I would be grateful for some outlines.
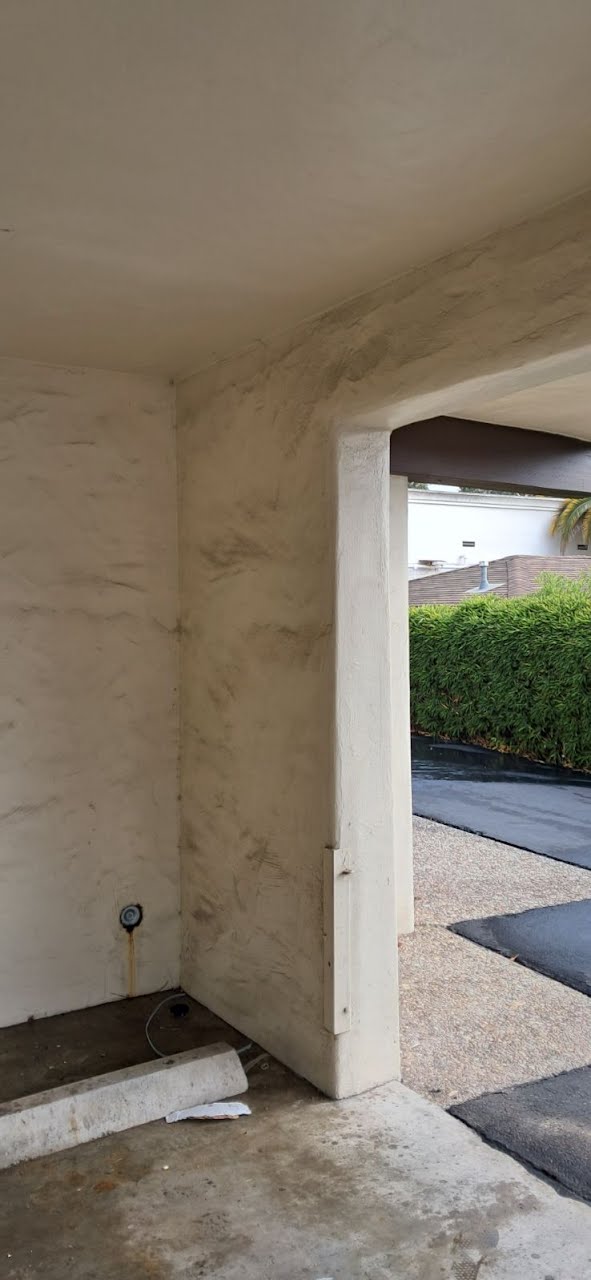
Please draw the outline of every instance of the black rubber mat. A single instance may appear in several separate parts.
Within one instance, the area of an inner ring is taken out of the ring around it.
[[[558,1182],[580,1197],[591,1200],[591,1067],[586,1066],[560,1075],[513,1087],[500,1092],[487,1094],[451,1107],[450,1112],[474,1129],[484,1137]]]
[[[457,922],[449,926],[452,931],[482,946],[495,951],[579,991],[591,996],[591,898],[547,907],[531,909],[520,913],[494,916]]]
[[[413,812],[418,815],[591,870],[591,775],[534,763],[516,756],[415,735],[412,742],[413,784]]]

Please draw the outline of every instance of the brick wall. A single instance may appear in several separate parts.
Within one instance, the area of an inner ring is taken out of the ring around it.
[[[591,556],[513,556],[489,561],[488,574],[490,583],[502,583],[495,593],[502,598],[532,594],[537,588],[537,580],[540,573],[550,571],[575,580],[591,569]],[[472,565],[431,575],[409,581],[409,605],[417,605],[431,603],[457,603],[464,598],[469,589],[478,585],[480,578],[480,565]]]

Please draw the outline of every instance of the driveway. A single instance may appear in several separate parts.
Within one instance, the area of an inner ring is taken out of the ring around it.
[[[454,922],[497,913],[546,912],[568,902],[575,913],[590,899],[591,879],[588,871],[426,820],[414,818],[416,932],[399,940],[403,1082],[427,1098],[457,1112],[465,1121],[580,1194],[588,1194],[578,1175],[591,1167],[591,1113],[589,1109],[591,1042],[591,1002],[587,996],[508,957],[450,931]],[[511,1129],[503,1142],[499,1126],[481,1124],[486,1109]],[[560,1090],[560,1096],[548,1098],[544,1089]],[[573,1133],[578,1143],[576,1162],[572,1141]],[[551,1110],[539,1124],[541,1108]]]
[[[519,757],[474,746],[442,742],[433,738],[414,735],[412,741],[413,811],[416,815],[591,870],[591,775],[527,761]]]

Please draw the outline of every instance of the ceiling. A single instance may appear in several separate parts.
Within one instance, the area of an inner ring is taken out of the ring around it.
[[[391,277],[591,186],[591,4],[585,0],[264,0],[2,0],[0,16],[0,354],[46,361],[181,374],[310,316]]]
[[[545,430],[582,439],[591,439],[591,372],[585,372],[535,386],[492,401],[463,402],[457,414],[462,418],[540,430]]]

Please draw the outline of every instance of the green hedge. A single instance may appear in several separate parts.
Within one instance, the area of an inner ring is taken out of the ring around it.
[[[411,717],[414,730],[458,741],[478,743],[515,752],[542,761],[591,770],[591,573],[574,582],[550,574],[541,576],[541,587],[535,595],[505,600],[494,596],[472,597],[458,605],[427,605],[410,608]]]

